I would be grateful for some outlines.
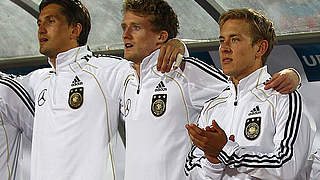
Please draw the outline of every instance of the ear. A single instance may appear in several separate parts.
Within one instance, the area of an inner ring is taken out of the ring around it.
[[[262,40],[256,43],[257,49],[256,57],[262,57],[266,52],[268,48],[268,41],[266,40]]]
[[[81,32],[82,32],[82,25],[80,23],[76,23],[76,25],[72,26],[72,29],[70,37],[72,39],[78,40],[79,37]]]
[[[163,30],[164,31],[160,31],[158,39],[158,43],[165,43],[167,41],[168,37],[168,32]]]

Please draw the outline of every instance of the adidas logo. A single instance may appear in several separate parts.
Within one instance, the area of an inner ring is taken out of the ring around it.
[[[77,75],[72,82],[71,86],[74,87],[72,86],[76,86],[83,85],[83,81],[82,83],[81,81],[78,77]]]
[[[164,84],[162,80],[156,87],[155,90],[155,92],[162,91],[167,91],[167,89]]]
[[[259,106],[256,106],[256,107],[252,109],[248,115],[249,116],[260,114],[261,114],[261,112]]]

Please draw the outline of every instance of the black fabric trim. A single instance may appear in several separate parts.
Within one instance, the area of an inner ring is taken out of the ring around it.
[[[105,54],[93,54],[93,56],[97,58],[101,57],[105,57],[112,58],[119,60],[124,60],[124,59],[118,56],[111,55]]]
[[[197,163],[192,163],[192,160],[198,158],[194,155],[193,154],[197,147],[194,145],[192,145],[191,151],[188,153],[185,164],[184,171],[186,176],[189,176],[189,173],[188,172],[192,171],[194,168],[199,167],[197,168],[202,168],[201,164],[200,163],[201,160],[205,158],[204,156],[200,157],[196,162]]]
[[[220,94],[216,96],[209,99],[210,100],[205,101],[205,103],[209,103],[208,102],[213,100],[219,97],[220,95],[221,94],[226,91],[231,89],[230,88],[229,86],[227,87],[223,90],[222,89],[221,93],[218,93]]]
[[[126,60],[118,56],[103,54],[96,54],[88,55],[90,54],[87,55],[82,57],[81,59],[86,59],[84,60],[88,61],[93,57],[97,58],[104,57],[111,58],[119,60]]]
[[[234,167],[238,167],[242,166],[246,167],[263,168],[276,168],[280,167],[285,163],[289,161],[293,156],[293,147],[295,142],[297,138],[298,133],[301,119],[302,109],[301,95],[296,91],[289,95],[289,113],[285,128],[284,137],[280,144],[280,152],[276,155],[271,156],[263,155],[262,156],[256,155],[245,154],[240,157],[234,154],[229,157],[225,152],[221,152],[220,156],[227,165],[234,165]],[[264,163],[275,163],[273,164],[262,164]],[[253,159],[247,159],[251,157]]]
[[[209,65],[202,61],[196,58],[190,57],[184,57],[183,60],[192,64],[196,66],[207,73],[213,76],[217,79],[226,83],[227,83],[227,80],[229,78],[218,69],[214,67]]]
[[[6,85],[8,87],[16,93],[28,109],[33,116],[34,116],[34,103],[29,95],[25,89],[19,83],[14,80],[7,77],[1,77],[0,80],[0,84]]]

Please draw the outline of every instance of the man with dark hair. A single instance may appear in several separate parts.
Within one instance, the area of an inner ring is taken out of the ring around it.
[[[175,13],[168,3],[162,0],[126,0],[123,5],[123,11],[124,15],[122,23],[124,47],[124,57],[132,62],[137,73],[130,75],[127,79],[122,98],[122,118],[125,120],[127,133],[126,166],[125,175],[126,179],[138,180],[149,179],[157,180],[175,179],[180,180],[186,178],[183,171],[185,156],[191,147],[191,143],[184,125],[190,123],[195,123],[205,101],[225,88],[227,84],[227,77],[218,70],[194,58],[185,58],[185,63],[182,69],[178,69],[163,75],[156,68],[157,63],[156,61],[160,54],[159,50],[162,44],[168,41],[169,38],[175,38],[177,34],[179,26],[178,20]],[[176,53],[184,54],[184,48],[182,44],[181,47]]]
[[[21,81],[26,87],[34,98],[35,104],[35,115],[31,162],[31,180],[49,180],[53,179],[68,180],[91,179],[95,180],[106,179],[121,179],[116,168],[117,164],[114,160],[114,144],[109,143],[117,134],[119,111],[120,93],[126,77],[133,72],[129,62],[120,58],[103,55],[96,55],[89,51],[86,45],[91,25],[89,12],[79,0],[43,0],[39,6],[40,14],[38,21],[38,36],[41,53],[47,56],[51,68],[36,70],[25,77],[21,77]]]
[[[80,47],[86,45],[91,27],[91,22],[90,15],[86,7],[82,5],[82,3],[78,0],[74,0],[73,4],[68,1],[63,0],[59,1],[51,0],[43,0],[39,6],[40,13],[42,11],[44,7],[48,6],[50,4],[56,4],[61,6],[61,15],[65,16],[66,19],[68,23],[68,25],[73,25],[74,27],[77,23],[81,23],[82,27],[81,31],[77,40],[77,41]]]
[[[273,47],[275,36],[274,28],[271,22],[259,13],[250,9],[232,9],[222,14],[219,20],[220,32],[220,46],[219,51],[223,72],[229,76],[229,85],[217,96],[213,95],[211,100],[206,103],[199,119],[199,128],[195,125],[186,125],[190,136],[195,145],[187,156],[185,167],[186,175],[191,179],[305,179],[300,174],[304,167],[308,156],[310,152],[313,139],[313,132],[307,114],[300,95],[297,91],[284,95],[280,94],[273,90],[264,90],[264,83],[271,77],[267,72],[267,68],[264,64]]]
[[[116,179],[117,175],[113,158],[113,146],[110,142],[117,132],[119,108],[118,106],[121,83],[130,71],[130,66],[128,62],[117,58],[92,54],[86,45],[91,25],[89,12],[80,1],[66,0],[43,0],[39,6],[40,14],[38,21],[38,35],[40,47],[40,52],[48,57],[51,68],[37,70],[24,77],[22,81],[35,98],[35,110],[34,133],[32,146],[31,165],[31,180],[55,179],[66,180],[91,179]]]

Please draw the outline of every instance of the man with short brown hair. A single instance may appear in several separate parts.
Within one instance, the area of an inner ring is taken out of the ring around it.
[[[190,136],[196,147],[192,148],[187,157],[185,168],[186,175],[192,179],[300,179],[299,175],[303,169],[310,151],[313,139],[313,133],[306,115],[300,94],[296,91],[286,95],[280,94],[273,90],[264,90],[265,82],[271,77],[267,72],[267,67],[263,65],[272,49],[275,36],[274,29],[271,22],[259,13],[249,9],[232,9],[222,14],[219,21],[220,31],[220,46],[219,51],[223,72],[230,76],[228,87],[217,96],[206,103],[201,113],[198,126],[194,125],[186,125]]]

